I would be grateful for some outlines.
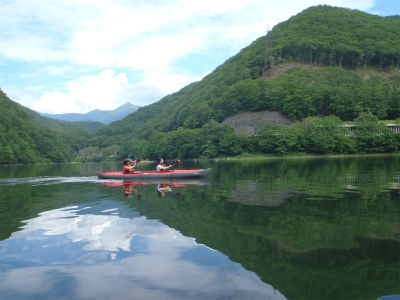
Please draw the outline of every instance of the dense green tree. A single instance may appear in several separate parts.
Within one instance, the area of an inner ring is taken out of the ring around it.
[[[271,33],[272,47],[277,59],[295,59],[300,62],[345,67],[369,66],[373,65],[383,68],[390,66],[398,66],[399,62],[397,44],[400,29],[399,20],[392,18],[385,18],[374,15],[370,15],[356,10],[350,10],[345,8],[331,7],[323,5],[309,8],[286,21],[275,26]]]
[[[358,152],[363,153],[374,153],[385,152],[385,135],[391,135],[391,131],[387,129],[387,127],[379,122],[379,119],[371,113],[361,113],[359,117],[355,121],[357,126],[356,131],[358,146]]]

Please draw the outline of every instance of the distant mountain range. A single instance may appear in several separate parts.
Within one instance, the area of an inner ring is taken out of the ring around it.
[[[89,112],[85,114],[74,113],[60,114],[52,114],[40,113],[41,115],[49,118],[77,122],[75,121],[94,122],[100,122],[106,125],[110,124],[112,122],[122,119],[132,113],[138,110],[141,107],[130,103],[126,103],[114,110],[94,110]]]

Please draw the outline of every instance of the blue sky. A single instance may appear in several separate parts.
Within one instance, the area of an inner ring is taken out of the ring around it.
[[[48,113],[85,113],[94,109],[111,110],[127,102],[142,106],[158,101],[164,96],[177,91],[189,83],[199,80],[260,36],[265,35],[268,29],[311,6],[324,4],[355,9],[383,16],[400,14],[400,0],[332,0],[328,1],[306,0],[287,0],[285,2],[262,0],[58,0],[0,0],[0,87],[12,100],[37,111]]]

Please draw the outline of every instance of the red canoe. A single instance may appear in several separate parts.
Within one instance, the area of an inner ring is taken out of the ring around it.
[[[139,181],[141,180],[131,181],[112,181],[104,182],[100,183],[100,185],[109,186],[125,186],[129,185],[140,186],[145,186],[150,185],[161,184],[176,187],[185,187],[189,185],[195,185],[199,186],[204,185],[209,185],[209,183],[201,180],[195,180],[195,179],[188,181],[190,180],[183,180],[185,179],[174,182],[176,181],[151,181],[147,180]]]
[[[195,177],[202,177],[206,176],[211,172],[211,168],[206,169],[202,169],[178,170],[159,171],[140,171],[132,173],[123,173],[122,171],[112,172],[98,172],[99,179],[159,179],[163,179]]]

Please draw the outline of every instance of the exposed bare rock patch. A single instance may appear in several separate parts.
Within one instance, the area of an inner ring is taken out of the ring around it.
[[[266,123],[271,123],[275,125],[284,125],[288,127],[294,122],[291,121],[282,114],[276,111],[264,111],[260,112],[247,112],[241,113],[231,117],[226,118],[221,124],[229,124],[234,127],[236,132],[240,134],[254,135],[256,127],[261,124]]]
[[[370,78],[374,76],[379,76],[385,78],[389,78],[400,74],[400,68],[395,68],[388,70],[380,70],[376,68],[370,67],[364,68],[366,67],[356,67],[358,68],[348,69],[344,68],[344,69],[355,72],[364,80],[368,80]],[[287,62],[278,64],[268,70],[264,76],[268,78],[272,78],[277,77],[282,73],[288,72],[291,68],[295,67],[299,67],[302,69],[315,70],[320,68],[324,68],[327,66],[321,66],[306,64],[295,62]]]
[[[314,65],[300,64],[302,63],[293,62],[289,62],[287,63],[283,63],[276,65],[272,68],[269,69],[265,75],[265,77],[278,77],[280,73],[285,73],[289,70],[294,67],[299,67],[303,69],[309,69],[314,70],[318,68],[318,67]]]

